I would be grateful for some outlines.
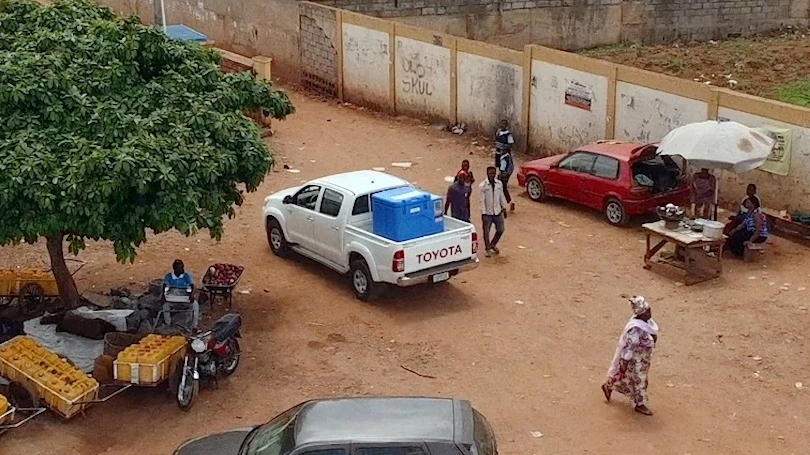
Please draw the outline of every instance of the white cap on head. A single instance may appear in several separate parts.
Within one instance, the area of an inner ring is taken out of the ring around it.
[[[634,314],[637,316],[642,314],[650,308],[649,304],[643,296],[638,295],[634,296],[629,300],[633,309]]]

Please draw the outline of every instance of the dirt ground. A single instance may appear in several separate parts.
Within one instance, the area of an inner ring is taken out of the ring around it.
[[[715,42],[699,42],[653,46],[610,46],[583,51],[584,55],[605,59],[613,62],[686,79],[690,79],[755,95],[801,105],[810,105],[810,91],[807,84],[810,79],[810,31],[790,28],[764,36]]]
[[[294,94],[298,114],[276,125],[277,135],[270,140],[284,163],[302,172],[272,172],[258,192],[251,194],[235,219],[228,221],[223,241],[215,243],[206,236],[187,238],[170,233],[149,239],[133,265],[117,264],[109,244],[92,244],[80,256],[91,263],[77,275],[80,288],[90,293],[123,284],[136,288],[166,272],[178,256],[198,278],[209,264],[221,260],[247,266],[234,305],[244,316],[244,355],[239,371],[215,390],[203,389],[196,405],[185,414],[166,396],[152,389],[132,390],[64,424],[50,414],[0,438],[0,453],[19,455],[168,454],[185,439],[215,431],[261,423],[299,401],[319,397],[384,394],[457,396],[470,399],[492,422],[503,454],[604,454],[625,450],[665,454],[805,453],[810,442],[810,338],[807,334],[810,254],[802,247],[778,238],[760,262],[749,264],[729,259],[722,278],[692,287],[679,286],[671,276],[641,269],[644,245],[638,224],[624,229],[609,227],[598,214],[563,203],[534,204],[521,194],[516,212],[508,218],[501,257],[483,259],[479,269],[455,278],[449,285],[394,291],[378,304],[365,304],[353,298],[347,279],[306,260],[280,260],[267,247],[259,209],[266,194],[330,173],[379,166],[440,194],[461,160],[469,157],[479,177],[490,160],[467,136],[455,136],[413,120],[383,116]],[[634,414],[623,396],[606,405],[599,387],[614,351],[617,337],[631,313],[623,293],[646,295],[662,330],[649,379],[653,418]],[[46,261],[44,244],[0,249],[0,267]],[[411,169],[391,168],[394,161],[414,161]],[[430,377],[426,379],[405,370],[403,366]]]

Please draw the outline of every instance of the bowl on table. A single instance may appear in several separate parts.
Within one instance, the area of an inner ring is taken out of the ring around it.
[[[656,212],[660,219],[663,220],[667,229],[678,229],[682,220],[685,218],[685,212],[677,206],[671,205],[656,208]]]

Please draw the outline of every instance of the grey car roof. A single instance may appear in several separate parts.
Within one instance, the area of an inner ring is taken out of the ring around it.
[[[309,402],[301,409],[296,422],[296,445],[348,442],[358,443],[367,442],[441,441],[453,442],[455,437],[456,417],[454,413],[454,399],[443,398],[394,397],[370,398],[349,398],[321,400]]]
[[[201,455],[224,454],[237,454],[244,440],[253,428],[243,428],[241,429],[229,430],[224,432],[211,434],[191,439],[183,443],[174,453],[174,455]]]

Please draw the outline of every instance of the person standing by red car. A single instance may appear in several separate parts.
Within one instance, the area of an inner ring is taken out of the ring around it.
[[[501,157],[504,152],[511,152],[515,142],[514,136],[509,128],[509,123],[505,119],[500,122],[500,126],[496,133],[494,138],[495,144],[495,165],[496,169],[500,168]]]
[[[449,209],[452,217],[461,221],[470,222],[470,195],[472,191],[471,186],[471,175],[461,170],[457,175],[453,183],[448,188],[445,200],[444,212],[446,215]]]
[[[509,206],[510,211],[515,211],[515,204],[508,189],[508,183],[510,178],[514,171],[514,159],[511,150],[506,150],[501,154],[500,158],[498,179],[501,181],[503,187],[503,191],[506,201]]]

